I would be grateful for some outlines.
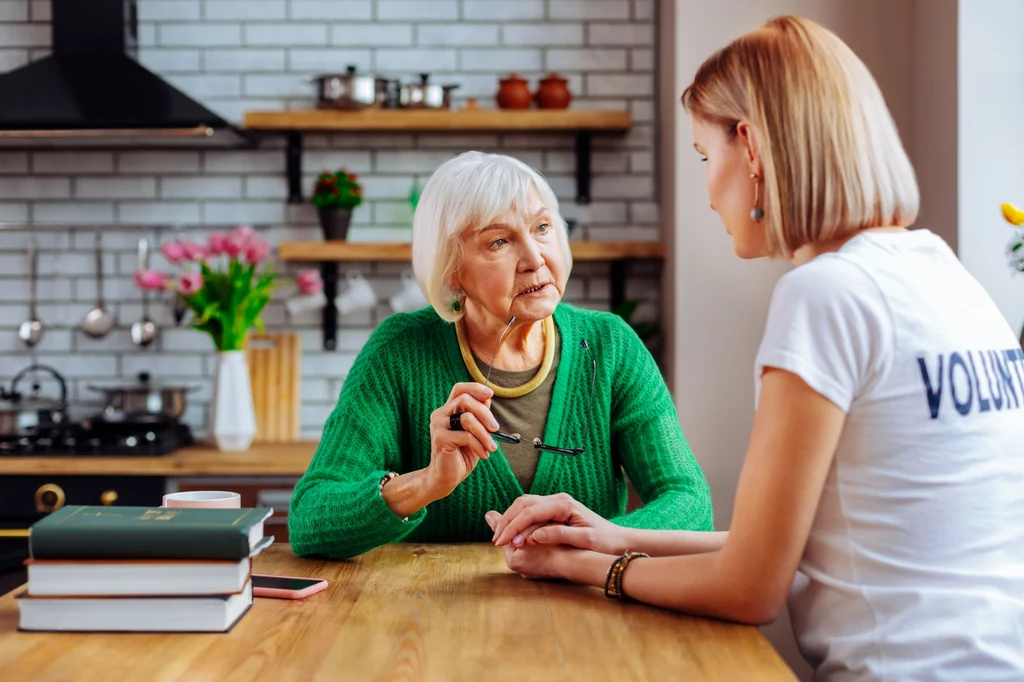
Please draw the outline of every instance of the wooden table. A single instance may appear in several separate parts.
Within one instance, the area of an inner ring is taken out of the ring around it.
[[[582,680],[589,682],[643,680],[792,680],[796,679],[756,628],[685,616],[634,603],[610,602],[595,589],[557,583],[526,581],[506,570],[501,551],[489,545],[433,545],[399,544],[380,548],[352,561],[332,562],[297,559],[285,544],[273,547],[255,559],[255,572],[323,577],[331,581],[328,590],[300,601],[257,599],[251,611],[228,634],[65,634],[16,632],[18,609],[11,594],[0,599],[0,668],[4,680],[83,682],[119,680],[174,682],[381,680],[491,681]]]
[[[319,441],[302,441],[294,443],[254,444],[248,450],[237,452],[226,452],[202,443],[163,456],[50,456],[0,457],[0,475],[133,475],[156,476],[298,476],[305,474]]]

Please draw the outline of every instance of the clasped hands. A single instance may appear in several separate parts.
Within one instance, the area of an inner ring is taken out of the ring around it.
[[[525,495],[519,498],[502,514],[491,510],[484,516],[493,533],[493,544],[503,548],[508,567],[526,579],[559,578],[572,579],[572,567],[585,553],[620,555],[628,549],[628,530],[608,521],[565,493],[547,496]]]

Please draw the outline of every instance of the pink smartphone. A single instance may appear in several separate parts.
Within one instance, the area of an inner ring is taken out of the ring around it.
[[[252,574],[253,597],[264,597],[286,599],[301,599],[326,589],[329,583],[324,579],[266,575]]]

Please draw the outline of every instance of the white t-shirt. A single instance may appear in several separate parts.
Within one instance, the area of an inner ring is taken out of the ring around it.
[[[1024,359],[1018,339],[985,291],[937,235],[923,231],[860,233],[837,252],[824,254],[784,275],[775,289],[755,371],[757,395],[764,366],[791,371],[846,413],[847,419],[828,475],[789,603],[794,630],[803,653],[817,669],[815,680],[1024,680]]]

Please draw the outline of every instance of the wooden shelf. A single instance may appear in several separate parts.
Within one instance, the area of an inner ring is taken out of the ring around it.
[[[308,242],[284,242],[278,245],[278,257],[285,261],[346,262],[409,262],[411,258],[411,243],[365,243],[312,241]],[[570,242],[574,261],[611,261],[623,259],[665,259],[665,245],[659,242]]]
[[[284,242],[278,245],[278,258],[284,261],[302,261],[319,263],[324,284],[324,294],[328,301],[323,310],[322,330],[325,350],[335,350],[336,343],[337,312],[332,302],[338,292],[339,263],[372,262],[411,262],[411,243],[356,243],[341,241],[311,241],[307,242]],[[574,262],[601,261],[610,262],[611,300],[613,306],[625,300],[626,282],[626,264],[628,260],[637,259],[663,260],[665,256],[665,244],[658,242],[570,242]]]
[[[240,452],[224,452],[205,444],[199,444],[162,456],[115,457],[97,456],[62,457],[54,456],[0,457],[0,475],[105,475],[109,474],[163,476],[293,476],[298,477],[304,474],[318,445],[318,441],[301,441],[296,443],[254,444],[248,450]]]
[[[387,131],[416,132],[551,132],[563,131],[624,132],[630,128],[631,120],[629,111],[551,110],[488,110],[484,109],[440,110],[389,110],[373,109],[358,111],[325,110],[251,111],[244,114],[244,128],[257,131],[300,131],[305,132],[350,131],[378,132]]]
[[[286,134],[285,153],[289,203],[302,203],[302,177],[303,135],[313,132],[411,132],[426,133],[465,132],[548,133],[559,132],[575,134],[577,192],[576,199],[579,204],[590,204],[591,174],[591,138],[593,134],[622,134],[631,127],[631,114],[627,111],[557,110],[488,110],[484,109],[440,110],[400,110],[370,109],[359,111],[342,111],[330,109],[293,111],[251,111],[244,114],[244,126],[247,130]]]

